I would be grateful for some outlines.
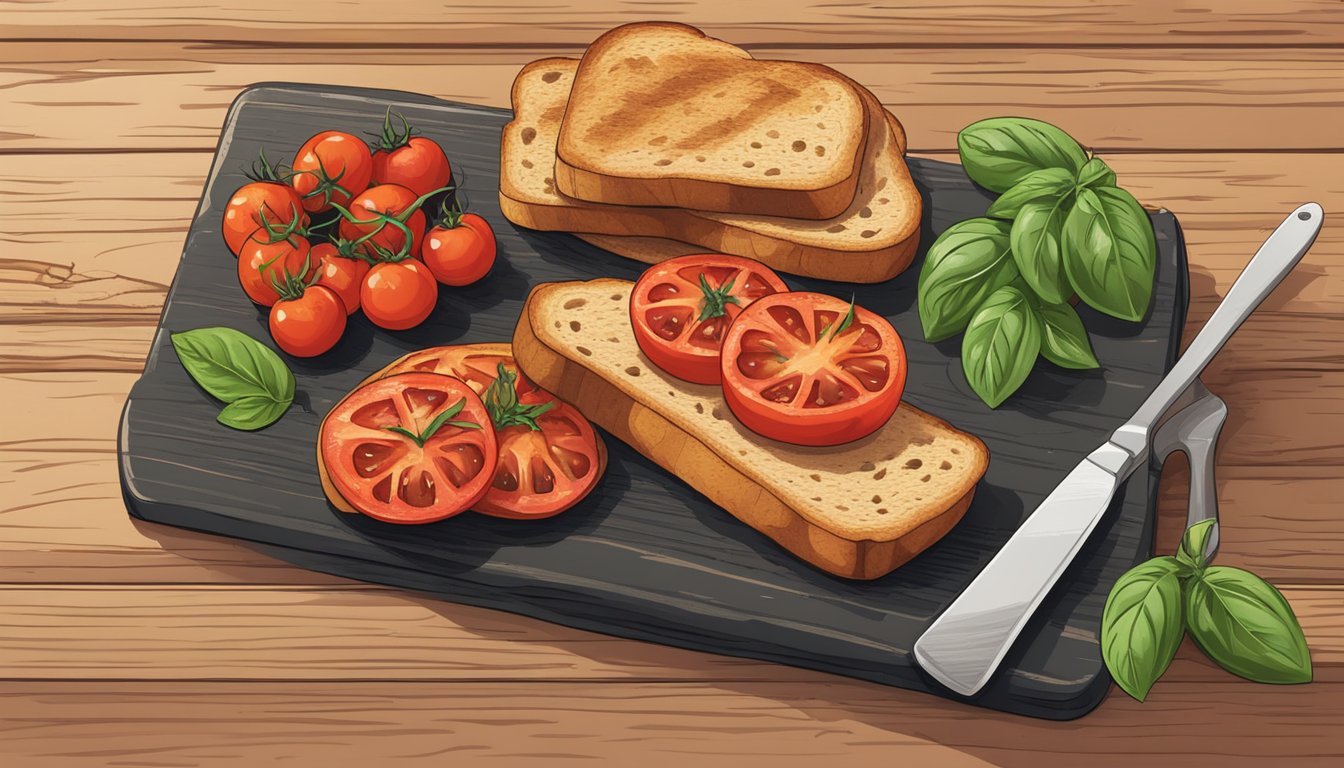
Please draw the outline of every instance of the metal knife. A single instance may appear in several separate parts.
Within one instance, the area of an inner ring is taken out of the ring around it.
[[[1241,324],[1303,257],[1320,231],[1324,212],[1317,203],[1307,203],[1294,210],[1261,246],[1189,347],[1134,415],[1065,477],[961,594],[914,644],[914,657],[921,667],[950,690],[968,696],[977,693],[992,676],[1021,630],[1104,515],[1121,483],[1147,460],[1151,430]]]
[[[1215,476],[1215,455],[1218,438],[1228,412],[1227,406],[1220,397],[1208,391],[1200,380],[1196,378],[1186,395],[1194,401],[1177,412],[1158,428],[1152,440],[1151,459],[1154,467],[1161,467],[1171,453],[1178,450],[1186,453],[1189,461],[1190,480],[1186,528],[1204,520],[1218,520],[1218,503]],[[1211,559],[1218,548],[1220,535],[1216,522],[1208,538],[1204,555]]]

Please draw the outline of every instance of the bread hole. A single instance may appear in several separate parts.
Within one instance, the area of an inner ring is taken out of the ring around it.
[[[541,79],[546,83],[552,83],[559,79],[561,73],[557,71],[548,71],[542,75]]]
[[[884,478],[887,474],[887,470],[888,469],[884,468],[877,471],[873,476],[873,480],[880,480]]]
[[[917,447],[921,446],[925,446],[933,443],[935,439],[931,436],[919,435],[914,435],[909,440],[909,445]]]
[[[875,494],[870,501],[874,504],[879,504],[882,500],[880,495]]]
[[[818,112],[819,113],[823,111],[824,107],[824,105],[819,104],[814,106],[814,112]]]
[[[876,235],[881,230],[863,230],[860,234],[861,237],[866,238],[870,238]]]
[[[536,137],[536,131],[534,127],[524,127],[521,133],[521,139],[525,145],[529,145]]]
[[[671,164],[672,160],[664,158],[659,160],[655,162],[655,166],[667,166]]]
[[[748,451],[744,449],[740,449],[738,452],[740,456],[746,456],[748,453]],[[792,483],[792,479],[789,479],[789,482]]]
[[[704,409],[703,404],[697,402],[694,407],[698,414],[704,414]]]
[[[816,482],[821,482],[822,477],[818,474],[814,473],[809,475],[810,479]]]
[[[957,448],[951,448],[950,451],[953,455],[960,455],[961,451]]]
[[[670,398],[674,398],[675,396],[675,392],[671,390],[668,390],[667,393]]]
[[[952,464],[944,459],[940,464],[940,469],[944,471],[952,469]]]
[[[614,301],[620,301],[625,297],[621,294],[612,294],[609,298]]]
[[[815,497],[811,497],[811,500],[815,502],[819,502],[823,500],[822,497],[818,496],[813,496]]]
[[[559,320],[555,320],[557,321],[554,321],[554,327],[557,329],[561,328],[562,324]]]
[[[927,483],[931,479],[931,475],[930,474],[926,474],[920,478],[920,482],[923,483]]]
[[[791,145],[792,150],[796,152],[800,152],[805,150],[807,146],[805,141],[800,140],[795,140]]]
[[[585,356],[591,356],[593,351],[583,346],[576,346],[575,349],[581,354]]]
[[[570,321],[569,324],[570,331],[577,332],[581,330],[581,324],[577,321]]]
[[[580,298],[576,298],[566,301],[563,305],[563,309],[570,310],[586,305],[586,299]]]
[[[885,188],[888,182],[888,178],[882,177],[877,182],[875,191],[880,191]]]
[[[781,171],[779,168],[769,168],[764,173],[765,176],[775,176],[780,175]]]
[[[612,343],[620,343],[620,338],[613,336],[605,338],[605,341]]]
[[[824,122],[819,122],[815,124],[818,129],[825,130],[826,126]]]
[[[861,218],[867,218],[871,217],[872,213],[871,209],[866,206],[860,209],[859,214]]]
[[[832,233],[837,233],[842,232],[847,228],[842,224],[837,224],[827,228],[827,232]]]
[[[649,141],[648,144],[654,146],[658,146],[664,144],[668,138],[665,134],[654,138]]]
[[[698,162],[705,162],[706,158],[702,155],[697,155],[694,159]]]
[[[885,515],[889,513],[889,510],[886,508],[880,508],[876,510],[876,513],[880,515]]]
[[[878,203],[881,205],[885,205],[889,203],[891,199],[884,197],[878,199]]]
[[[865,461],[860,466],[860,471],[871,471],[875,469],[875,464],[871,462]]]
[[[819,157],[823,157],[825,154],[825,147],[821,145],[817,145],[814,149],[814,153]]]
[[[747,160],[742,163],[743,167],[747,168],[751,168],[755,166],[754,161]]]
[[[914,458],[907,461],[904,465],[906,469],[918,469],[922,467],[922,459]]]
[[[839,511],[846,512],[851,508],[845,505],[835,504],[835,509]]]
[[[779,138],[780,133],[776,130],[769,130],[766,135],[770,138]]]
[[[632,377],[638,377],[641,373],[641,369],[637,366],[630,366],[625,369],[626,374]]]
[[[719,406],[714,406],[711,411],[711,415],[714,419],[719,420],[723,420],[724,418],[722,410]]]
[[[762,148],[762,143],[758,141],[754,141],[749,145],[754,149],[758,149]]]
[[[534,163],[526,158],[521,161],[521,165],[525,168],[530,169],[534,167]]]

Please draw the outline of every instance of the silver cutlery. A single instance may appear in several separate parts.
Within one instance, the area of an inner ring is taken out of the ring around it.
[[[1221,398],[1207,390],[1197,378],[1187,394],[1195,401],[1174,414],[1158,429],[1153,438],[1152,457],[1154,465],[1160,467],[1171,453],[1178,450],[1184,451],[1189,458],[1190,480],[1186,528],[1204,520],[1218,520],[1218,506],[1214,459],[1218,437],[1228,412],[1227,406]],[[1219,531],[1216,522],[1206,545],[1205,556],[1211,559],[1219,546]]]
[[[1324,212],[1317,203],[1307,203],[1294,210],[1261,246],[1189,347],[1132,417],[1080,463],[1055,488],[944,613],[939,616],[914,645],[914,658],[925,671],[952,691],[967,696],[975,694],[988,682],[1022,629],[1102,518],[1122,482],[1148,459],[1150,438],[1157,422],[1186,391],[1225,342],[1302,258],[1320,231]]]

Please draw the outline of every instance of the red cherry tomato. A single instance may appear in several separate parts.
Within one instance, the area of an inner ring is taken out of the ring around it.
[[[363,281],[372,266],[366,261],[357,257],[343,255],[338,247],[330,243],[320,243],[311,249],[311,259],[318,272],[317,284],[329,288],[339,296],[348,314],[352,314],[360,308],[360,293]]]
[[[886,423],[900,403],[907,372],[906,356],[900,337],[885,318],[860,307],[855,307],[840,299],[816,293],[792,292],[763,297],[744,309],[730,326],[722,348],[721,369],[724,398],[733,414],[748,428],[768,438],[801,445],[826,446],[854,441],[871,433]]]
[[[269,242],[259,234],[249,239],[240,253],[237,263],[239,281],[244,291],[253,302],[265,306],[273,306],[280,298],[272,280],[285,284],[287,274],[304,280],[311,275],[313,266],[309,241],[305,238],[295,235],[276,242]]]
[[[345,206],[368,187],[372,172],[372,159],[366,143],[351,134],[338,131],[323,131],[313,136],[299,148],[293,163],[291,182],[295,190],[301,197],[304,208],[311,214],[330,210],[332,202]]]
[[[485,219],[473,213],[461,214],[453,226],[437,226],[429,230],[424,239],[421,251],[422,259],[438,281],[450,286],[466,286],[483,278],[493,266],[496,256],[496,243],[493,230]]]
[[[319,285],[305,288],[301,295],[293,299],[282,299],[274,304],[269,315],[269,326],[272,336],[281,349],[296,357],[313,357],[329,351],[340,339],[344,332],[347,321],[346,308],[334,291]]]
[[[438,292],[437,284],[426,266],[414,258],[396,262],[385,262],[374,265],[365,276],[360,293],[361,307],[369,320],[380,327],[391,330],[405,330],[418,325],[428,317],[436,304]]]
[[[787,292],[789,287],[769,268],[751,259],[716,254],[678,256],[652,266],[641,275],[631,293],[630,310],[631,323],[637,343],[647,357],[662,370],[683,380],[703,384],[720,384],[720,349],[729,326],[745,307],[763,296]]]
[[[376,232],[373,236],[359,246],[361,252],[373,257],[379,256],[379,250],[394,254],[399,253],[406,244],[405,232],[393,224],[387,223],[372,214],[378,213],[399,217],[413,205],[419,196],[408,188],[393,184],[384,184],[368,189],[353,200],[349,208],[354,220],[342,218],[338,230],[341,238],[354,241],[368,234]],[[412,240],[407,252],[414,255],[419,253],[425,228],[425,214],[417,209],[403,222],[411,232]]]
[[[226,205],[222,220],[221,231],[226,244],[233,255],[237,255],[251,236],[268,223],[278,230],[294,224],[296,219],[299,227],[307,227],[309,219],[299,195],[291,186],[275,181],[256,181],[245,185],[236,190]]]

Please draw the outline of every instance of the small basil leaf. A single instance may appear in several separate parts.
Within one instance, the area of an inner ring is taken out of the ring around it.
[[[1020,387],[1032,370],[1041,346],[1040,322],[1027,297],[1015,287],[1003,286],[994,291],[978,308],[970,321],[962,344],[962,365],[969,385],[989,407],[995,408]]]
[[[1187,584],[1186,622],[1193,638],[1209,657],[1229,672],[1256,682],[1286,684],[1311,682],[1312,674],[1310,655],[1302,630],[1290,606],[1279,591],[1267,582],[1246,571],[1226,566],[1212,566]]]
[[[1116,683],[1136,700],[1143,701],[1154,683],[1165,671],[1174,657],[1184,634],[1179,563],[1173,557],[1158,557],[1139,565],[1124,573],[1110,591],[1104,608],[1101,627],[1101,645],[1103,658]]]
[[[1094,188],[1104,186],[1116,186],[1116,175],[1103,160],[1097,157],[1091,157],[1078,173],[1077,178],[1077,185],[1085,187]]]
[[[1010,238],[1014,261],[1023,278],[1035,293],[1046,303],[1057,304],[1065,301],[1071,294],[1063,262],[1062,244],[1064,223],[1069,213],[1069,195],[1060,195],[1052,198],[1043,198],[1024,204],[1013,223]]]
[[[1012,219],[1016,217],[1024,204],[1044,198],[1051,198],[1064,195],[1074,188],[1074,175],[1067,170],[1060,168],[1047,168],[1032,172],[1008,190],[991,204],[987,212],[988,216],[997,218]]]
[[[1147,312],[1152,293],[1156,261],[1156,243],[1149,218],[1138,203],[1128,192],[1114,187],[1079,190],[1075,203],[1065,222],[1063,236],[1065,271],[1073,288],[1083,300],[1098,310],[1119,318],[1132,321],[1141,320]]]
[[[1083,167],[1087,158],[1079,144],[1062,130],[1050,124],[1026,118],[1002,117],[979,121],[963,129],[958,135],[958,147],[962,163],[968,176],[979,185],[994,192],[1004,192],[1021,181],[1031,172],[1048,168],[1062,168],[1073,174]]]
[[[278,402],[292,399],[294,391],[294,378],[280,358],[271,350],[242,332],[230,328],[212,327],[171,334],[170,340],[184,367],[194,380],[213,397],[227,403],[245,397],[262,395]]]
[[[1011,255],[1010,244],[1010,223],[986,218],[975,218],[955,224],[940,235],[930,248],[921,269],[918,284],[918,306],[921,323],[927,340],[936,341],[947,338],[963,330],[978,305],[992,292],[1017,277],[1018,272]]]
[[[265,396],[248,396],[236,400],[226,405],[217,416],[217,421],[224,425],[238,430],[251,431],[260,429],[273,423],[281,417],[290,406],[292,401],[277,401]]]
[[[1038,304],[1036,308],[1042,323],[1042,337],[1041,354],[1050,362],[1061,367],[1071,369],[1093,369],[1099,366],[1081,319],[1074,308],[1068,303],[1053,304]]]
[[[1188,528],[1183,535],[1180,545],[1176,554],[1177,559],[1196,571],[1201,570],[1207,565],[1207,558],[1206,554],[1209,540],[1218,521],[1210,519],[1198,522]]]

